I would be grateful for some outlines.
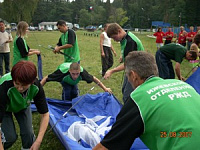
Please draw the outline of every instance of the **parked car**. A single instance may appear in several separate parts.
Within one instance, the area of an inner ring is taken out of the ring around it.
[[[46,31],[53,31],[52,27],[48,27],[47,26]]]
[[[90,25],[85,28],[87,31],[94,32],[95,29],[96,31],[97,27],[96,26]]]

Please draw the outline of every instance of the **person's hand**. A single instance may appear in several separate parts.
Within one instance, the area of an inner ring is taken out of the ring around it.
[[[112,73],[112,72],[113,71],[109,70],[105,73],[104,78],[105,79],[111,78],[110,77]]]
[[[40,55],[42,53],[38,50],[37,50],[34,52],[38,55]]]
[[[40,146],[41,143],[36,141],[35,141],[31,147],[30,150],[39,150]]]
[[[117,53],[115,51],[113,52],[115,57],[117,56]]]
[[[106,88],[105,92],[110,92],[108,93],[112,94],[112,90],[110,88]]]
[[[121,64],[123,61],[122,56],[120,56],[119,61]]]
[[[55,47],[53,51],[55,54],[60,52],[60,51],[59,47]]]
[[[105,57],[105,53],[103,51],[101,54],[102,57]]]
[[[185,81],[186,79],[185,78],[181,76],[180,79],[180,80]]]

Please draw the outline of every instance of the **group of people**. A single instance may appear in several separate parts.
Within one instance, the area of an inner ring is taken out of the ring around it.
[[[170,27],[169,26],[167,32],[163,32],[161,27],[158,27],[157,32],[156,32],[152,35],[156,36],[156,45],[158,50],[161,46],[171,43],[178,43],[184,46],[188,45],[187,46],[187,50],[189,50],[192,43],[193,39],[197,33],[200,33],[200,26],[197,27],[197,31],[195,33],[194,31],[194,27],[192,26],[190,26],[190,32],[187,33],[184,29],[184,27],[182,26],[180,26],[180,31],[178,35],[176,33],[172,32],[172,28]],[[165,38],[165,42],[163,42],[163,38]]]
[[[139,136],[149,149],[191,149],[200,146],[198,140],[200,130],[198,126],[200,123],[198,110],[200,106],[200,96],[191,86],[180,80],[184,80],[180,72],[180,64],[185,57],[188,60],[195,60],[199,55],[196,50],[200,47],[200,36],[198,33],[194,39],[196,45],[190,46],[194,49],[189,51],[179,44],[172,43],[162,47],[156,52],[156,60],[153,55],[146,52],[140,39],[131,32],[127,32],[117,23],[105,24],[105,30],[100,37],[100,50],[102,61],[102,76],[107,80],[114,72],[125,71],[124,80],[122,88],[124,106],[122,108],[110,132],[104,137],[102,141],[93,148],[93,150],[99,150],[116,149],[120,150],[129,149],[136,138]],[[6,149],[12,146],[17,137],[13,120],[12,113],[16,117],[20,128],[20,134],[22,141],[22,149],[28,149],[35,150],[39,149],[41,143],[48,125],[49,117],[48,109],[43,86],[50,81],[58,81],[63,87],[62,100],[71,100],[79,95],[77,84],[82,80],[88,83],[94,82],[102,88],[106,92],[112,93],[111,89],[106,87],[100,80],[90,74],[81,66],[79,49],[77,37],[74,31],[68,28],[65,21],[61,20],[57,22],[58,30],[62,33],[57,44],[54,49],[54,53],[64,53],[64,63],[60,64],[56,70],[39,81],[36,77],[37,73],[35,65],[28,60],[28,56],[35,54],[39,55],[41,51],[34,49],[30,49],[24,38],[28,29],[28,24],[23,21],[18,23],[16,36],[14,40],[14,53],[13,66],[11,72],[6,74],[0,78],[0,116],[0,149]],[[38,111],[41,115],[41,120],[39,132],[36,138],[33,131],[30,104],[31,100],[34,100]],[[114,68],[110,69],[113,64],[112,53],[116,54],[111,43],[111,39],[121,44],[121,64]],[[171,60],[176,60],[176,65],[175,70],[179,80],[174,79],[175,77]],[[13,39],[10,37],[7,43]]]

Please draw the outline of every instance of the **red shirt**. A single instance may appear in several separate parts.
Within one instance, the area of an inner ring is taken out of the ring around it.
[[[196,32],[189,32],[187,35],[187,37],[191,37],[193,39],[196,34]],[[193,41],[188,39],[189,42],[191,42]]]
[[[182,30],[179,34],[178,41],[179,44],[186,43],[186,38],[187,34],[184,35]]]
[[[166,40],[170,40],[171,41],[174,35],[174,33],[170,31],[167,31],[166,34],[165,32]],[[167,37],[168,36],[170,37]]]
[[[165,36],[165,33],[163,32],[157,32],[152,35],[156,36],[156,43],[163,43],[163,36]]]

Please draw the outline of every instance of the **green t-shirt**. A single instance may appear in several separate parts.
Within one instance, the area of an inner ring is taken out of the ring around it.
[[[184,60],[183,59],[186,55],[187,49],[183,46],[179,44],[175,43],[169,43],[171,44],[167,44],[161,47],[160,50],[167,58],[175,61],[179,63],[180,63]]]
[[[68,44],[72,44],[73,42],[73,46],[70,48],[64,49],[64,53],[67,55],[69,55],[67,56],[64,56],[65,61],[63,62],[79,62],[80,60],[80,54],[78,45],[77,38],[73,30],[68,29],[68,31],[67,32],[62,34],[61,37],[61,41],[62,45]],[[69,58],[71,57],[73,58],[74,59]],[[67,57],[69,56],[71,56],[70,57]]]
[[[186,83],[179,80],[171,79],[164,80],[158,77],[153,77],[141,85],[137,88],[131,93],[131,97],[137,105],[139,109],[142,119],[144,123],[144,132],[140,137],[143,142],[147,145],[147,147],[153,150],[166,150],[171,149],[175,150],[186,149],[195,149],[199,147],[200,127],[199,129],[200,121],[200,115],[199,111],[200,105],[200,95],[195,91],[193,87]]]

